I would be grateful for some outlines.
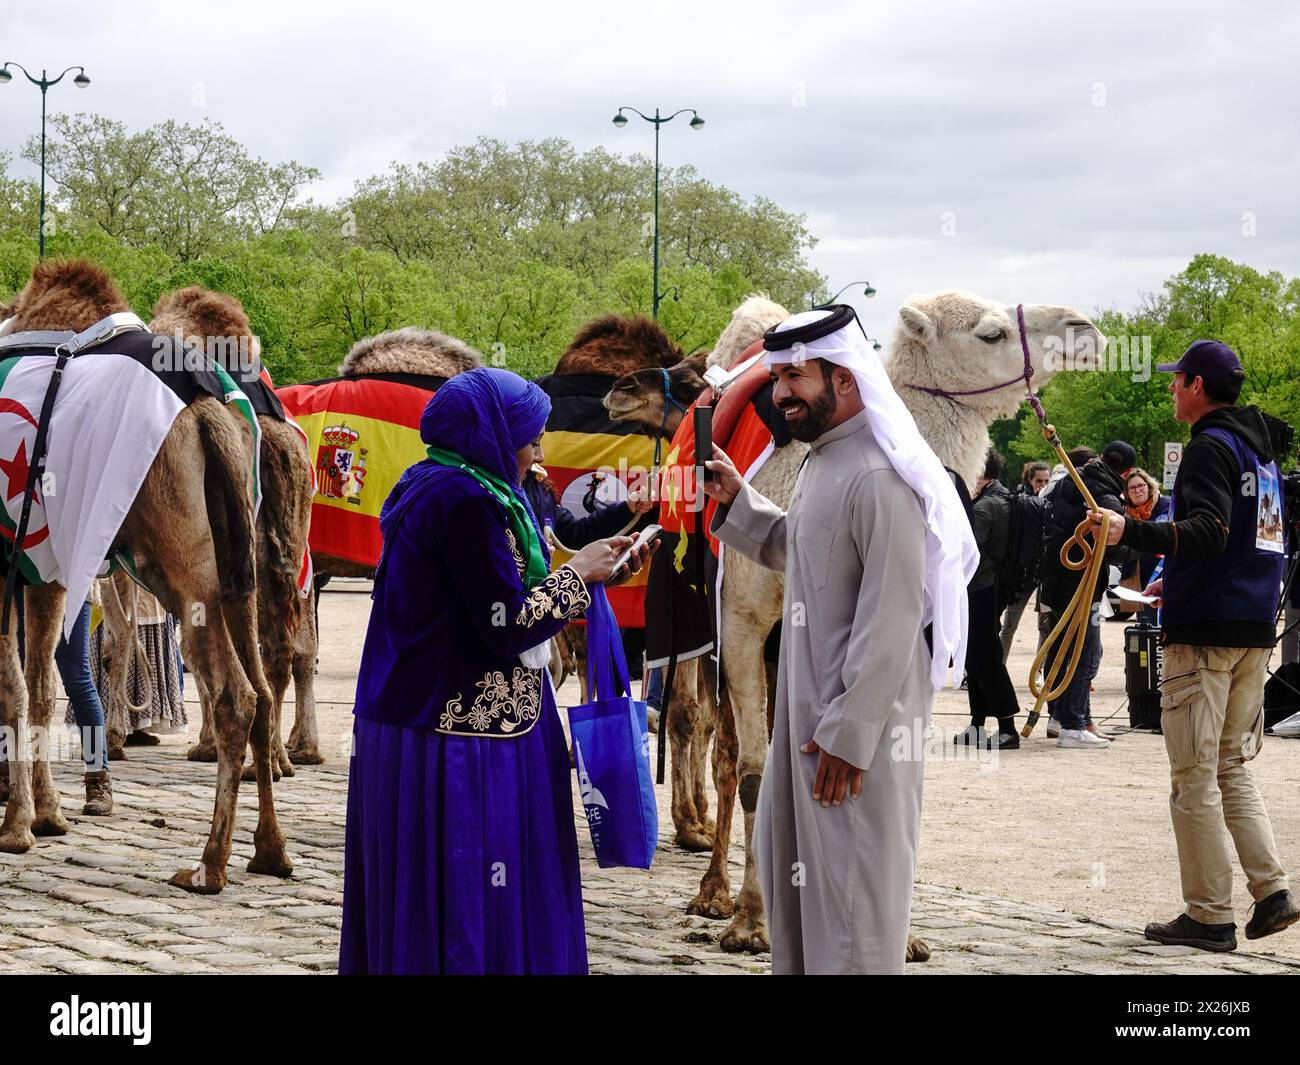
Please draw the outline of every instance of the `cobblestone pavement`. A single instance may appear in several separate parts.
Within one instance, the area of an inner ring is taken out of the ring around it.
[[[218,896],[193,896],[165,883],[173,871],[194,865],[207,832],[215,767],[185,762],[181,744],[130,750],[130,761],[113,765],[117,813],[106,819],[80,817],[78,767],[65,762],[55,769],[72,829],[65,837],[41,839],[27,855],[0,855],[0,973],[315,973],[335,971],[341,900],[342,849],[346,772],[336,765],[303,768],[276,787],[276,804],[296,869],[289,881],[245,873],[255,816],[255,791],[243,786],[228,887]],[[931,962],[908,966],[909,973],[1300,973],[1300,959],[1257,947],[1222,956],[1146,943],[1136,929],[957,890],[919,885],[914,910],[913,929],[935,948]],[[596,973],[765,973],[767,956],[728,956],[715,945],[724,925],[684,914],[708,859],[663,845],[652,871],[599,870],[591,859],[584,826],[580,826],[591,967]],[[733,863],[733,886],[740,881],[740,866]],[[1293,946],[1280,936],[1278,948]]]

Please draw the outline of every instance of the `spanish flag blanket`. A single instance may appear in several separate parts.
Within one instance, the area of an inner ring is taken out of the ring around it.
[[[601,401],[617,378],[593,374],[549,375],[535,381],[552,399],[552,408],[542,440],[549,478],[555,486],[560,504],[575,514],[592,513],[597,507],[625,500],[629,491],[649,477],[654,457],[654,442],[636,424],[610,420]],[[645,623],[645,599],[647,574],[644,570],[624,584],[607,592],[620,628],[642,628]],[[563,551],[554,552],[553,565],[558,566],[571,557]]]
[[[420,440],[419,420],[430,397],[447,380],[443,377],[395,373],[348,376],[280,387],[277,392],[287,414],[305,434],[314,463],[316,486],[311,517],[309,549],[374,568],[383,548],[378,519],[382,506],[404,469],[426,458],[426,445]]]
[[[60,582],[68,591],[63,630],[67,636],[155,458],[180,411],[203,391],[236,406],[258,439],[256,420],[248,397],[223,368],[192,369],[171,351],[172,339],[140,331],[122,334],[102,346],[79,353],[67,363],[48,429],[46,455],[17,564],[28,583]],[[31,347],[9,346],[0,368],[0,524],[7,554],[11,556],[34,449],[39,414],[55,363],[47,343]]]

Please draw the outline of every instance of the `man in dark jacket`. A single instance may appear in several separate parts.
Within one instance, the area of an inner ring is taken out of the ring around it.
[[[1107,585],[1103,574],[1093,589],[1089,622],[1081,655],[1073,678],[1061,696],[1049,704],[1052,718],[1059,722],[1058,747],[1099,750],[1110,745],[1090,721],[1090,690],[1102,659],[1100,600]],[[1052,535],[1046,552],[1049,563],[1041,588],[1041,598],[1051,614],[1048,624],[1054,628],[1071,601],[1083,573],[1068,569],[1060,563],[1060,549],[1087,515],[1087,507],[1073,479],[1067,476],[1054,487],[1051,498]],[[1125,441],[1112,441],[1099,456],[1078,469],[1081,477],[1098,505],[1123,516],[1124,482],[1136,459],[1135,450]],[[1123,560],[1130,553],[1124,548],[1106,549],[1106,566]],[[1050,655],[1044,666],[1044,675],[1050,680],[1055,658]],[[1068,654],[1070,649],[1063,640],[1055,644],[1058,653]],[[1078,548],[1070,553],[1077,558]]]
[[[1156,367],[1175,376],[1170,386],[1176,419],[1192,426],[1175,484],[1172,522],[1162,523],[1120,519],[1109,528],[1107,541],[1165,555],[1164,575],[1147,589],[1161,598],[1164,650],[1161,723],[1171,767],[1171,811],[1186,911],[1172,922],[1148,924],[1144,935],[1157,942],[1226,952],[1236,948],[1232,901],[1233,870],[1223,837],[1226,824],[1256,903],[1244,934],[1251,940],[1283,930],[1300,919],[1259,789],[1245,763],[1256,755],[1263,736],[1262,695],[1266,668],[1274,640],[1284,561],[1281,481],[1275,460],[1287,427],[1252,407],[1235,407],[1245,373],[1234,351],[1222,343],[1202,339],[1191,345],[1178,362]]]
[[[998,719],[998,746],[1000,750],[1019,748],[1019,736],[1015,726],[1015,714],[1019,708],[1016,693],[1003,660],[999,631],[999,616],[1004,605],[998,578],[998,567],[1010,541],[1011,503],[1009,491],[998,481],[1002,471],[1002,458],[990,449],[983,476],[978,482],[973,507],[972,526],[981,557],[978,567],[968,586],[969,619],[966,664],[968,694],[971,713],[971,725],[955,737],[956,742],[991,747],[993,742],[986,736],[984,725],[989,715]]]

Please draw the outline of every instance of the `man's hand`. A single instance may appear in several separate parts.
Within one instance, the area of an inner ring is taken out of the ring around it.
[[[656,539],[648,543],[643,543],[632,554],[628,561],[608,578],[605,582],[607,587],[614,587],[622,583],[641,570],[651,556],[660,547],[660,541]]]
[[[1124,516],[1115,512],[1107,510],[1104,514],[1110,519],[1107,528],[1106,545],[1111,546],[1118,544],[1125,528],[1126,520]],[[1103,511],[1088,511],[1088,519],[1091,525],[1091,531],[1095,539],[1100,527],[1103,518]]]
[[[705,467],[714,474],[712,480],[701,482],[704,492],[724,505],[730,505],[743,487],[743,479],[730,459],[720,447],[715,444],[712,451],[712,459],[705,462]]]
[[[1142,593],[1143,595],[1156,597],[1155,601],[1152,605],[1158,608],[1163,605],[1162,590],[1163,592],[1163,578],[1159,578],[1147,586]]]
[[[841,805],[847,791],[854,800],[858,798],[862,789],[863,771],[847,762],[820,749],[815,740],[810,740],[799,748],[804,754],[820,753],[811,796],[824,807]]]

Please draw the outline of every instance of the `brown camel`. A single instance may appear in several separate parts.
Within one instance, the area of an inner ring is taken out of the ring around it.
[[[723,695],[713,767],[720,812],[712,861],[688,912],[714,917],[734,916],[719,943],[724,949],[758,951],[769,949],[752,851],[752,824],[770,732],[770,676],[762,664],[762,647],[781,611],[782,576],[753,565],[733,551],[727,553],[720,595]],[[995,418],[1012,414],[1025,393],[1015,376],[1024,369],[1014,309],[962,292],[946,292],[935,296],[911,299],[901,310],[892,358],[886,365],[892,381],[941,461],[971,483],[988,447],[987,427]],[[1036,388],[1062,364],[1046,357],[1054,347],[1059,353],[1070,340],[1099,342],[1095,327],[1078,312],[1066,307],[1025,306],[1024,313]],[[753,478],[754,488],[786,508],[806,445],[794,443],[776,451]],[[731,811],[738,783],[746,830],[746,864],[742,891],[732,903],[727,867]],[[737,311],[727,330],[738,329],[751,341],[786,314],[784,310],[753,297]],[[626,379],[619,382],[623,417],[647,418],[663,408],[653,387],[641,386],[642,407],[635,405],[636,388]],[[709,362],[728,366],[741,349],[727,342],[725,333]],[[969,397],[939,397],[923,389],[941,388],[950,392],[981,389],[1006,382],[1009,386]],[[908,961],[927,959],[930,949],[921,941],[909,936]],[[674,788],[674,814],[680,799]]]
[[[314,706],[314,677],[317,646],[314,612],[296,587],[307,545],[312,493],[312,464],[304,436],[289,423],[272,415],[258,414],[261,437],[260,468],[262,499],[258,514],[256,570],[259,631],[262,658],[273,701],[272,739],[275,751],[272,775],[294,775],[293,764],[320,764]],[[242,303],[231,296],[192,286],[164,295],[155,306],[150,332],[183,338],[194,348],[222,342],[225,350],[241,349],[260,356],[260,348]],[[210,700],[200,684],[202,724],[199,742],[187,754],[192,761],[216,761]],[[283,701],[291,673],[295,684],[295,720],[287,750],[282,737],[281,718]],[[251,447],[253,434],[245,432],[244,440]],[[252,779],[252,768],[247,767],[244,779]]]
[[[113,552],[128,555],[145,586],[181,621],[182,642],[191,670],[211,695],[219,763],[213,821],[200,863],[173,875],[170,882],[193,892],[216,893],[225,885],[243,758],[251,737],[259,803],[250,872],[287,876],[293,871],[274,812],[272,788],[271,698],[258,653],[252,500],[247,454],[235,416],[216,398],[203,393],[177,416],[113,542]],[[23,852],[32,847],[36,835],[59,835],[67,831],[43,746],[28,759],[28,712],[33,728],[47,735],[54,701],[53,656],[63,614],[64,589],[54,584],[30,588],[26,600],[26,686],[20,677],[15,623],[0,641],[0,700],[18,743],[11,756],[11,790],[0,835],[0,851]],[[86,261],[44,262],[35,266],[32,279],[4,313],[15,318],[14,331],[85,329],[110,314],[130,309],[106,273]]]

